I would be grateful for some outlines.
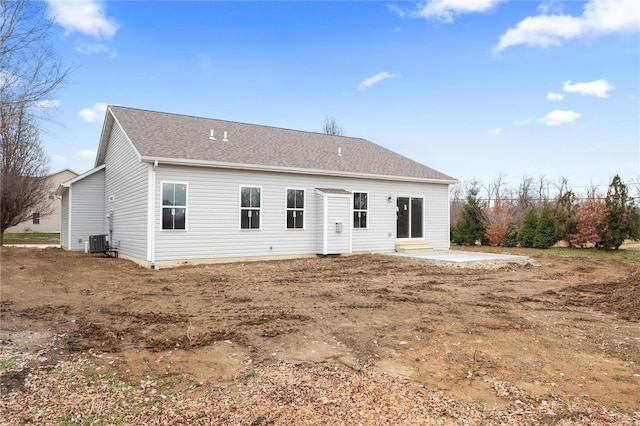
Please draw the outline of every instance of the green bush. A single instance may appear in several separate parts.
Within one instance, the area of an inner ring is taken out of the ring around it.
[[[516,225],[514,223],[510,223],[507,228],[506,232],[500,242],[500,245],[506,247],[516,247],[518,243],[518,233]]]
[[[636,240],[640,239],[640,217],[635,210],[633,203],[633,198],[628,197],[628,191],[627,186],[623,183],[618,175],[616,175],[609,186],[606,198],[606,213],[604,221],[597,226],[597,230],[600,238],[602,248],[617,250],[626,238]]]
[[[558,240],[558,232],[553,217],[553,211],[547,204],[543,209],[539,218],[538,218],[533,241],[533,247],[537,248],[546,249],[554,245]]]
[[[518,243],[521,247],[532,248],[534,247],[534,243],[538,221],[538,217],[535,209],[532,207],[527,210],[525,215],[519,232],[517,238]]]
[[[486,226],[486,217],[477,196],[479,191],[476,187],[472,187],[469,191],[459,219],[457,223],[453,228],[452,237],[453,242],[460,245],[475,245],[478,240],[482,243],[486,240],[485,236]]]

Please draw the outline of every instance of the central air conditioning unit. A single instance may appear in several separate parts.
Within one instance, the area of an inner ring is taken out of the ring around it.
[[[89,251],[92,253],[104,253],[110,250],[109,247],[109,237],[108,233],[103,235],[93,235],[89,236]]]

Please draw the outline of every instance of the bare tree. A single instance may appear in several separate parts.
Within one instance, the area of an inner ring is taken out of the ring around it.
[[[325,116],[322,127],[322,133],[338,136],[344,135],[344,130],[342,125],[338,123],[337,119],[332,116]]]
[[[549,203],[550,190],[549,186],[549,182],[545,175],[540,175],[538,182],[538,194],[537,196],[538,210],[540,210]]]
[[[69,74],[69,69],[63,67],[62,62],[52,49],[49,37],[52,24],[46,17],[46,3],[26,0],[0,0],[0,198],[0,245],[5,230],[25,220],[34,213],[46,214],[45,204],[48,191],[46,179],[48,163],[41,144],[35,114],[42,111],[40,102],[45,100],[62,84]]]
[[[461,183],[458,183],[451,188],[449,197],[450,199],[450,226],[455,226],[460,216],[466,195]]]
[[[33,117],[29,115],[24,107],[17,111],[11,111],[13,118],[0,132],[0,245],[2,245],[5,230],[28,219],[35,213],[43,216],[49,213],[52,205],[48,200],[48,172],[47,159],[40,142],[38,129],[33,122]],[[4,117],[7,110],[13,110],[9,105],[1,105],[0,113]]]
[[[48,37],[52,24],[45,16],[46,6],[44,2],[34,2],[26,0],[0,0],[0,100],[3,105],[10,105],[20,110],[22,106],[33,107],[40,101],[45,100],[67,77],[69,73],[69,68],[64,68],[61,60],[55,53],[52,48]],[[4,113],[2,127],[11,116]]]
[[[522,181],[519,186],[518,191],[518,198],[516,204],[516,208],[518,216],[519,221],[520,221],[529,207],[533,203],[531,191],[531,186],[533,182],[533,178],[524,176]]]

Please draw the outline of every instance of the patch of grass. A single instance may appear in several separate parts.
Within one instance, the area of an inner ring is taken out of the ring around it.
[[[75,418],[70,414],[65,414],[59,424],[59,426],[78,426],[82,424],[79,420]]]
[[[245,381],[249,379],[257,377],[257,373],[255,369],[252,369],[247,371],[240,376],[240,380],[243,381]]]
[[[486,402],[485,398],[478,396],[477,396],[473,398],[472,401],[478,404],[484,405]]]
[[[92,360],[88,360],[82,364],[83,374],[86,379],[88,385],[98,385],[105,381],[111,381],[116,375],[115,371],[109,368],[105,368],[103,364]]]
[[[2,371],[10,369],[22,361],[22,360],[19,356],[15,356],[4,360],[0,360],[0,371]]]
[[[44,233],[32,232],[30,233],[5,233],[3,243],[6,244],[60,244],[60,233]]]

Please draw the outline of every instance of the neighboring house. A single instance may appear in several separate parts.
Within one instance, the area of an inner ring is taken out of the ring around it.
[[[31,212],[31,219],[9,228],[4,232],[9,233],[38,232],[55,233],[59,233],[61,224],[61,200],[56,197],[56,189],[64,182],[79,175],[72,170],[67,168],[48,175],[49,185],[48,197],[45,201],[46,208],[53,207],[49,214],[43,215],[38,211]]]
[[[58,191],[62,198],[62,247],[71,250],[83,250],[90,235],[109,233],[111,244],[119,248],[120,255],[152,268],[188,261],[202,261],[223,258],[394,251],[398,243],[412,242],[438,249],[449,249],[449,185],[456,183],[455,179],[364,139],[323,134],[113,106],[108,106],[98,149],[95,168],[62,184]]]

